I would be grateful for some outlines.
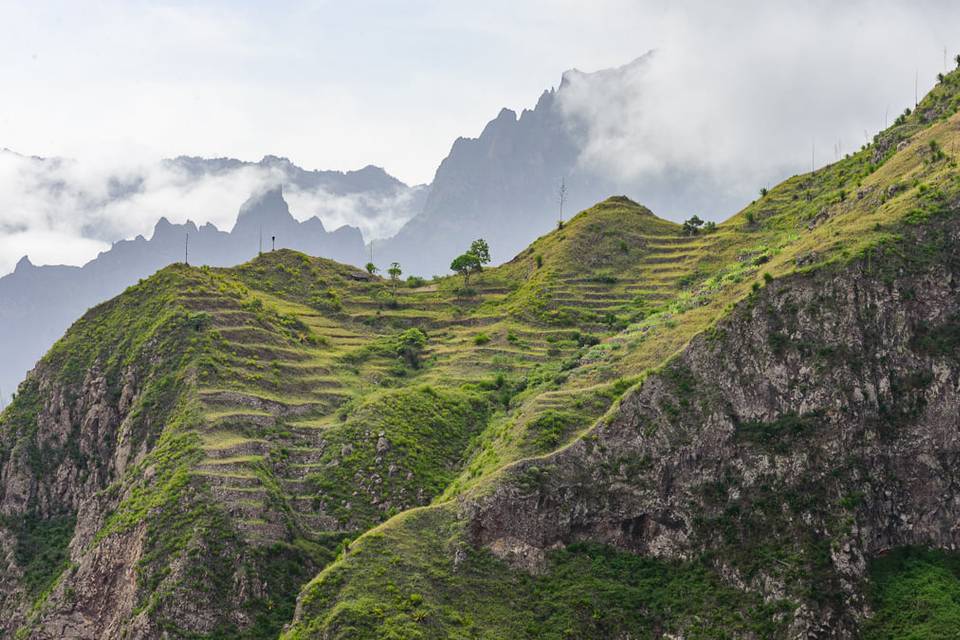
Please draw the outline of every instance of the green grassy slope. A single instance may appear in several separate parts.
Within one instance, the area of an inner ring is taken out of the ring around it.
[[[893,245],[903,227],[942,213],[960,194],[956,158],[960,77],[955,72],[870,146],[840,162],[784,182],[712,231],[691,235],[626,198],[614,197],[584,211],[507,263],[472,277],[467,288],[458,276],[410,285],[374,277],[348,266],[282,249],[230,270],[172,266],[87,314],[47,355],[0,419],[0,469],[25,453],[35,477],[49,474],[75,457],[76,466],[93,469],[118,455],[112,445],[93,454],[79,445],[83,429],[51,449],[37,427],[52,383],[80,398],[89,370],[103,373],[109,402],[118,403],[129,370],[136,369],[138,391],[121,429],[104,439],[140,453],[123,469],[103,467],[92,486],[109,509],[85,550],[146,525],[146,546],[137,566],[137,611],[172,633],[219,637],[275,637],[292,616],[295,598],[302,585],[302,615],[286,635],[295,639],[334,629],[344,637],[566,637],[610,635],[627,628],[652,637],[670,627],[700,638],[723,632],[765,636],[777,625],[778,603],[762,603],[728,588],[699,564],[671,565],[584,545],[556,554],[545,576],[521,575],[464,542],[456,505],[494,488],[509,464],[555,452],[583,435],[618,404],[618,399],[769,279],[861,258],[879,245]],[[67,503],[44,509],[32,504],[4,525],[16,537],[30,626],[63,605],[75,568],[65,562],[77,508]],[[210,629],[199,634],[171,603],[180,600],[214,612]],[[271,589],[238,592],[245,579]]]
[[[668,360],[696,334],[707,331],[737,303],[768,280],[869,256],[878,245],[894,248],[901,230],[947,211],[960,193],[960,177],[952,150],[956,148],[959,76],[955,71],[925,99],[918,109],[878,136],[872,145],[833,165],[785,181],[709,234],[681,237],[678,227],[650,219],[643,209],[615,198],[581,214],[564,228],[540,239],[526,252],[501,269],[504,275],[528,278],[505,301],[511,316],[554,326],[594,329],[605,324],[616,332],[593,347],[583,348],[574,366],[564,367],[553,383],[514,396],[511,411],[481,435],[464,472],[430,510],[394,519],[358,540],[347,553],[308,586],[301,597],[302,616],[286,636],[292,638],[352,632],[342,637],[376,637],[377,633],[402,637],[595,637],[644,628],[644,622],[622,622],[642,601],[657,600],[656,592],[631,602],[629,585],[616,586],[614,602],[598,600],[591,586],[607,569],[590,561],[590,552],[574,548],[554,557],[546,585],[580,567],[579,589],[605,620],[621,621],[616,629],[596,630],[588,616],[562,622],[539,610],[557,596],[537,579],[529,583],[481,551],[468,551],[460,564],[450,562],[465,543],[456,501],[494,488],[505,465],[538,452],[530,443],[547,430],[542,450],[551,450],[588,431],[594,413],[581,412],[581,421],[561,417],[566,407],[584,407],[590,395],[605,389],[612,397]],[[651,625],[682,630],[690,637],[720,637],[734,632],[733,622],[708,620],[676,609],[652,617]],[[740,600],[724,607],[754,624],[778,626],[775,610],[758,611],[754,604]],[[659,570],[682,575],[697,568],[660,566]],[[511,584],[509,604],[504,602],[500,584]],[[404,626],[414,611],[419,624],[412,630]],[[472,618],[466,624],[460,618],[469,601]],[[405,600],[413,594],[422,594],[413,610]],[[634,231],[633,220],[647,221],[648,226]],[[591,299],[611,305],[590,310]],[[371,575],[392,578],[386,587]],[[582,300],[568,310],[566,300]],[[615,564],[630,561],[613,554]],[[500,580],[486,579],[500,571]]]

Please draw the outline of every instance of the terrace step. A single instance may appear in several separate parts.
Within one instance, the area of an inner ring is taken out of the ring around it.
[[[288,528],[285,522],[272,522],[260,519],[253,520],[241,520],[237,522],[238,529],[248,543],[253,545],[264,546],[268,546],[278,541],[285,540],[288,538]]]
[[[258,326],[242,326],[238,327],[222,327],[217,329],[221,337],[231,343],[246,343],[253,342],[275,346],[283,346],[288,344],[288,338]]]
[[[270,450],[270,443],[264,440],[254,439],[245,439],[241,437],[237,437],[223,440],[220,444],[215,441],[204,445],[203,449],[207,457],[213,459],[224,459],[235,458],[245,456],[258,456],[262,457],[268,455]]]
[[[268,363],[276,361],[287,362],[292,362],[305,361],[311,359],[311,354],[304,349],[297,349],[280,347],[275,345],[254,344],[244,343],[229,343],[229,349],[232,354],[238,357],[262,361]]]
[[[605,310],[629,305],[634,302],[633,298],[626,298],[603,300],[584,300],[573,297],[558,298],[553,298],[551,302],[553,306],[576,307],[595,310]]]
[[[284,402],[243,392],[231,390],[202,390],[199,395],[202,402],[208,406],[239,407],[244,407],[256,409],[280,416],[299,416],[320,411],[329,410],[331,403],[341,403],[346,399],[343,395],[327,393],[327,402],[318,401]]]
[[[223,411],[207,413],[205,417],[208,423],[218,429],[229,428],[269,428],[276,425],[276,416],[267,412],[259,413],[247,412],[239,410],[237,411]]]
[[[692,254],[666,254],[661,257],[649,257],[644,259],[643,264],[648,265],[675,264],[681,264],[691,259],[696,257]]]
[[[263,455],[250,455],[225,458],[208,457],[195,467],[197,471],[215,474],[237,475],[249,471],[252,465],[264,460]]]
[[[195,470],[193,474],[203,478],[206,483],[213,489],[235,490],[254,489],[262,489],[262,483],[259,477],[250,473],[227,473],[219,471],[215,472],[204,470]]]

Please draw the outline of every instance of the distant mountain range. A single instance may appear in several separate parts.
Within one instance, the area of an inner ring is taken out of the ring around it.
[[[244,167],[254,167],[274,169],[284,177],[284,183],[303,189],[323,189],[330,194],[341,195],[363,194],[368,195],[389,195],[409,188],[406,184],[389,174],[382,168],[370,165],[354,171],[308,170],[301,168],[286,158],[270,155],[266,155],[258,162],[251,162],[228,158],[206,158],[191,156],[182,156],[165,161],[171,165],[185,170],[195,176],[221,175]]]

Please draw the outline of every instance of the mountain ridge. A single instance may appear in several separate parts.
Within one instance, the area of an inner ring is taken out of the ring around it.
[[[504,265],[429,281],[382,278],[355,267],[281,248],[229,269],[173,264],[85,314],[35,367],[0,422],[0,625],[21,636],[270,638],[715,636],[844,638],[956,632],[956,606],[926,591],[903,598],[902,589],[935,574],[948,594],[959,588],[955,502],[940,499],[956,485],[960,252],[960,179],[952,150],[959,137],[960,73],[954,72],[869,146],[837,163],[788,179],[716,227],[672,223],[625,196],[606,198],[534,241]]]

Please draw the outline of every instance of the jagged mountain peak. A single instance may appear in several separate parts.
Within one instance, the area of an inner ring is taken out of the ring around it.
[[[14,273],[19,272],[25,272],[36,268],[33,264],[28,256],[24,255],[17,263],[14,270]]]
[[[278,184],[253,195],[241,206],[236,222],[231,233],[247,234],[251,232],[260,232],[262,228],[267,235],[273,235],[283,229],[287,229],[296,223],[283,196],[283,186]]]
[[[598,79],[611,79],[644,69],[656,56],[656,50],[651,50],[626,63],[619,66],[606,68],[588,72],[582,71],[576,68],[572,68],[564,71],[561,77],[561,82],[558,90],[562,91],[568,87],[572,82],[580,81],[591,78]]]

